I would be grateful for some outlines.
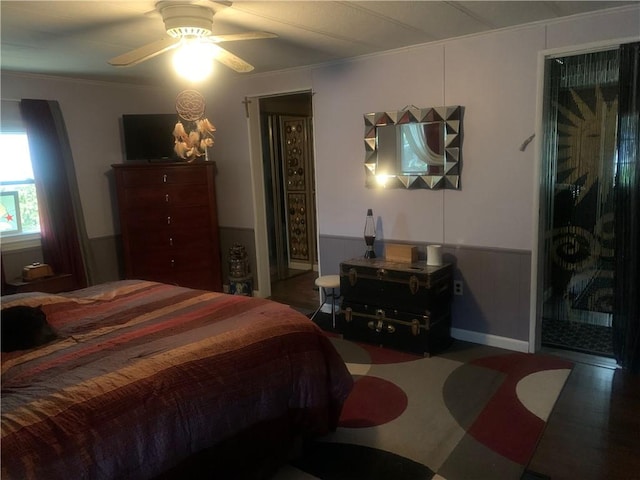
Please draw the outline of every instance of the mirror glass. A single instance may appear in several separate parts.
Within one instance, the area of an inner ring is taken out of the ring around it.
[[[460,189],[461,106],[456,106],[428,108],[410,108],[395,112],[381,112],[365,114],[365,144],[366,154],[365,161],[366,183],[368,187],[384,186],[388,188],[425,188],[432,189],[451,188]]]

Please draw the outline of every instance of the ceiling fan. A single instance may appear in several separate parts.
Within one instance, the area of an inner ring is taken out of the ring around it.
[[[167,37],[143,46],[113,58],[109,60],[109,64],[119,67],[129,67],[186,44],[195,42],[201,45],[208,45],[214,53],[214,58],[221,63],[238,72],[244,73],[252,71],[255,67],[217,44],[224,42],[271,38],[278,36],[267,32],[248,32],[236,34],[212,35],[213,17],[215,13],[211,8],[193,3],[183,2],[161,1],[156,4],[155,8],[161,15],[165,25]]]

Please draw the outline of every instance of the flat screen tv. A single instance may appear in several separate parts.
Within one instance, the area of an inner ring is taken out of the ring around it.
[[[179,116],[175,114],[123,114],[122,119],[125,153],[125,160],[130,161],[178,161],[179,157],[174,153],[174,142],[173,131]]]

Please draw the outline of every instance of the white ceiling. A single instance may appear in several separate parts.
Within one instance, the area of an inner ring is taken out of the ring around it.
[[[258,73],[316,64],[533,22],[632,4],[638,1],[361,1],[250,1],[216,2],[209,0],[194,1],[215,10],[213,34],[224,34],[258,30],[277,34],[278,38],[223,43],[223,47],[256,66],[253,73]],[[137,83],[154,83],[167,75],[169,54],[164,54],[132,67],[117,68],[106,63],[111,58],[166,36],[162,19],[155,9],[155,1],[112,1],[96,0],[74,1],[19,1],[1,0],[1,66],[3,70],[20,71]],[[216,65],[220,75],[241,75],[221,65]]]

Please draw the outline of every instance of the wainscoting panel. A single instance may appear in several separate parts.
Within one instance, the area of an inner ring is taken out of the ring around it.
[[[454,245],[443,245],[443,261],[454,263],[454,280],[463,281],[463,295],[454,295],[452,307],[452,327],[458,331],[474,333],[482,337],[489,336],[513,340],[519,343],[529,341],[531,251],[525,251]],[[340,261],[363,255],[365,250],[364,240],[360,238],[329,236],[319,236],[320,269],[321,274],[338,274]],[[419,259],[426,259],[426,244],[411,244],[419,246]],[[384,242],[376,241],[375,249],[378,256],[383,257]],[[406,244],[407,242],[388,240],[388,242]]]
[[[93,256],[92,260],[94,264],[92,270],[92,284],[98,284],[121,279],[124,275],[122,248],[122,241],[120,235],[104,237],[90,239],[90,246]]]
[[[531,252],[527,251],[511,250],[466,246],[443,245],[443,260],[454,264],[454,280],[463,281],[463,295],[453,297],[452,312],[452,329],[474,335],[498,337],[519,342],[528,342],[529,329]],[[329,236],[319,236],[320,273],[324,275],[339,274],[339,266],[341,261],[364,255],[365,248],[364,238]],[[94,283],[100,283],[121,278],[120,236],[90,239],[95,267]],[[251,272],[256,272],[256,252],[253,229],[221,227],[220,232],[222,257],[223,283],[228,277],[227,255],[230,247],[236,242],[244,245],[249,256]],[[39,248],[27,251],[8,252],[3,255],[3,264],[7,278],[19,277],[23,266],[35,261],[42,261]],[[375,249],[378,256],[383,257],[384,242],[376,241]],[[426,245],[418,244],[420,260],[425,258]],[[388,241],[394,243],[408,243],[394,240]],[[254,282],[254,289],[260,289]]]
[[[455,264],[455,280],[463,281],[463,295],[455,296],[452,307],[453,324],[455,328],[519,340],[528,341],[529,336],[531,252],[454,246],[444,246],[445,259]]]
[[[119,235],[89,239],[91,254],[87,260],[92,274],[91,284],[96,284],[123,279],[122,255],[121,238]],[[9,280],[16,278],[21,277],[23,267],[34,262],[43,262],[41,247],[37,246],[32,248],[3,252],[3,266],[6,277]]]
[[[21,277],[23,267],[35,262],[42,262],[42,252],[40,247],[6,251],[2,253],[2,266],[7,282]]]

